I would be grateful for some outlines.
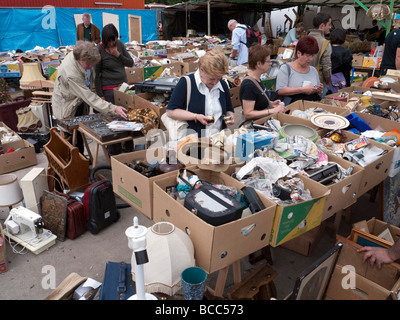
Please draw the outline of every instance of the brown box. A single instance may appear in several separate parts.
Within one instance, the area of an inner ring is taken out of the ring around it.
[[[390,297],[397,300],[397,293],[400,287],[400,265],[395,263],[389,264],[383,264],[381,270],[374,266],[372,268],[368,262],[363,262],[363,253],[358,253],[357,249],[361,247],[355,243],[337,235],[338,240],[343,243],[343,246],[327,289],[325,299],[330,300],[385,300]],[[350,281],[351,277],[354,281]]]
[[[297,101],[292,103],[287,106],[287,107],[290,111],[289,115],[292,115],[294,110],[299,110],[304,111],[311,108],[319,108],[327,111],[333,114],[335,114],[345,116],[348,114],[348,109],[337,106],[330,105],[318,102],[309,101],[303,100],[299,100]]]
[[[384,154],[374,161],[370,163],[364,167],[363,176],[360,183],[360,188],[359,188],[357,197],[361,196],[377,185],[383,181],[388,177],[395,149],[386,145],[373,140],[374,139],[369,139],[370,144],[377,147],[383,149]],[[349,131],[345,131],[346,138],[343,140],[346,142],[356,139],[360,139],[360,136]],[[322,129],[317,132],[322,136],[329,132],[329,130]]]
[[[161,120],[161,116],[166,112],[166,106],[164,107],[160,107],[153,104],[150,100],[151,100],[158,94],[154,93],[147,92],[145,93],[139,93],[134,95],[134,107],[137,108],[149,108],[155,111],[159,117],[160,119],[160,129],[162,130],[166,130],[165,126]]]
[[[0,224],[0,273],[6,272],[7,270],[7,264],[6,247],[6,243],[5,238],[2,227],[1,222]]]
[[[152,148],[150,149],[122,154],[111,157],[111,162],[113,185],[114,192],[133,207],[150,219],[153,219],[153,181],[170,175],[177,176],[177,171],[163,174],[149,178],[130,168],[127,164],[131,163],[135,160],[140,160],[149,161],[153,159],[160,161],[166,157],[167,151],[163,148]]]
[[[13,142],[7,144],[8,148],[11,148],[18,151],[11,152],[6,154],[0,155],[0,174],[8,173],[24,168],[32,166],[37,164],[37,159],[34,146],[26,140],[21,139],[17,141]]]
[[[241,102],[239,96],[240,87],[234,87],[229,89],[232,103],[232,105],[234,108],[240,106],[241,106]]]
[[[198,64],[198,59],[192,59],[192,60],[181,62],[182,73],[180,74],[185,75],[187,75],[186,74],[194,72],[198,69],[199,63]]]
[[[114,103],[117,105],[125,107],[133,107],[135,104],[134,99],[135,95],[133,94],[126,93],[118,90],[118,88],[115,88],[113,89],[114,93]]]
[[[143,81],[143,68],[139,68],[125,68],[125,70],[127,77],[127,82],[130,84],[132,84]]]
[[[182,201],[178,201],[169,196],[165,191],[166,187],[176,185],[176,177],[170,175],[163,179],[158,179],[154,181],[154,202],[153,219],[155,222],[164,221],[168,221],[187,233],[192,240],[195,250],[195,256],[196,264],[202,268],[208,273],[214,272],[230,265],[234,262],[268,245],[272,223],[275,213],[275,203],[271,200],[259,194],[261,200],[266,208],[258,212],[228,223],[217,226],[213,226],[207,223],[185,208]],[[196,169],[191,169],[202,179],[212,183],[222,184],[235,187],[239,190],[245,185],[225,174]]]
[[[362,54],[353,54],[353,57],[352,66],[357,67],[361,67],[363,63],[364,57],[364,55]]]
[[[393,238],[395,242],[400,238],[400,228],[395,226],[391,224],[380,220],[374,217],[369,220],[365,222],[365,220],[357,223],[353,223],[353,227],[357,229],[361,229],[361,227],[359,227],[359,224],[362,223],[367,226],[368,230],[361,230],[376,236],[377,236],[381,234],[385,229],[389,229],[390,233]]]
[[[356,164],[343,159],[334,155],[328,154],[328,161],[338,163],[343,169],[349,169],[350,166],[353,166],[352,175],[338,182],[327,185],[331,192],[327,197],[323,214],[322,215],[322,222],[341,210],[349,207],[356,202],[359,195],[360,187],[361,182],[364,175],[364,168]]]
[[[325,224],[320,224],[320,225],[297,237],[282,244],[281,246],[290,250],[298,253],[305,256],[308,256],[319,242],[324,232],[325,228]]]

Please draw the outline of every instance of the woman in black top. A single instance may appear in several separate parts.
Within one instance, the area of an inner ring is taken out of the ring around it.
[[[246,120],[258,119],[279,112],[286,112],[286,107],[282,105],[280,100],[270,101],[266,94],[266,89],[260,79],[262,74],[268,72],[271,65],[270,56],[271,52],[269,48],[258,44],[249,47],[249,56],[248,61],[249,67],[248,76],[242,81],[239,94]]]
[[[332,74],[330,88],[332,93],[336,93],[340,86],[335,88],[331,88],[331,87],[335,85],[335,74],[342,73],[345,81],[345,86],[347,87],[351,86],[350,75],[352,67],[352,55],[350,51],[341,45],[345,42],[346,34],[343,29],[335,29],[330,32],[330,37],[332,48],[331,60],[332,64]],[[340,79],[341,75],[337,78]]]

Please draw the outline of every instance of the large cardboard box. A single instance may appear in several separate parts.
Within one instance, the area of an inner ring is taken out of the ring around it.
[[[37,164],[37,159],[34,146],[26,140],[21,139],[17,141],[7,144],[8,148],[12,148],[16,151],[1,155],[0,156],[0,174],[8,173],[24,168],[32,166]]]
[[[154,93],[146,92],[144,93],[139,93],[134,95],[134,107],[143,109],[144,108],[149,108],[155,111],[159,117],[160,121],[159,120],[161,130],[165,130],[166,129],[162,121],[161,122],[161,117],[166,111],[166,105],[163,107],[158,106],[152,103],[151,100],[158,94]]]
[[[325,228],[325,224],[322,223],[318,226],[297,237],[282,244],[281,247],[285,248],[298,253],[304,256],[309,256],[312,252],[319,242],[324,232]]]
[[[136,67],[132,68],[125,68],[125,72],[127,76],[127,82],[130,84],[132,84],[143,81],[143,68],[139,67]]]
[[[0,273],[6,272],[7,270],[7,262],[6,247],[6,243],[2,227],[1,222],[0,225]]]
[[[126,93],[118,90],[118,88],[114,88],[113,90],[114,94],[114,103],[117,105],[125,107],[133,107],[135,103],[134,100],[134,96],[136,95],[132,94]]]
[[[241,106],[241,102],[239,96],[240,87],[234,87],[229,89],[230,94],[232,103],[233,108]]]
[[[394,148],[390,147],[386,145],[373,140],[374,139],[369,139],[370,144],[379,148],[382,149],[382,155],[374,161],[363,167],[364,168],[363,175],[360,183],[360,187],[357,196],[358,198],[383,181],[388,177],[394,153]],[[360,136],[349,131],[344,131],[346,137],[343,142],[346,142],[360,138]],[[318,131],[320,136],[324,136],[329,130],[322,129]]]
[[[354,223],[353,226],[355,228],[376,236],[379,236],[384,230],[388,229],[392,237],[395,242],[400,238],[400,228],[395,226],[391,224],[380,220],[374,217],[367,221],[362,221]],[[367,226],[365,230],[363,226]]]
[[[163,174],[149,178],[136,171],[127,165],[136,160],[150,161],[155,159],[159,161],[166,158],[167,150],[161,147],[159,148],[153,148],[145,150],[128,153],[124,153],[116,156],[111,157],[112,178],[113,186],[113,191],[130,205],[150,219],[153,219],[153,181],[154,181],[167,175],[177,176],[177,171]]]
[[[327,196],[325,207],[322,216],[322,222],[341,210],[349,207],[357,201],[359,191],[361,182],[364,175],[364,168],[334,155],[328,154],[328,161],[337,163],[346,170],[353,166],[352,175],[338,182],[327,185],[328,189],[332,192]]]
[[[353,54],[352,66],[357,67],[361,67],[363,65],[363,61],[365,56],[362,54]]]
[[[370,114],[358,112],[356,112],[357,116],[364,120],[373,130],[387,131],[388,132],[394,130],[400,130],[400,123],[394,121]],[[400,147],[394,148],[392,162],[389,171],[389,177],[393,177],[400,172]]]
[[[271,233],[270,244],[275,247],[284,243],[320,225],[326,199],[330,192],[328,188],[304,176],[298,175],[296,176],[303,181],[305,189],[309,189],[313,199],[289,205],[285,205],[277,204],[276,211]]]
[[[289,115],[292,115],[295,110],[299,110],[304,111],[313,108],[317,108],[325,110],[333,114],[341,115],[344,116],[348,114],[348,113],[347,109],[337,106],[330,105],[318,102],[309,101],[303,100],[299,100],[297,101],[292,103],[287,106],[287,108],[290,112],[289,111]]]
[[[198,60],[196,57],[195,59],[185,60],[182,63],[181,61],[182,75],[185,75],[189,73],[195,72],[198,68],[199,65]]]
[[[173,223],[174,225],[187,233],[192,241],[195,249],[195,260],[197,265],[204,269],[208,273],[214,272],[230,265],[234,262],[268,245],[276,205],[273,201],[259,194],[260,198],[266,208],[258,212],[228,223],[217,226],[210,225],[188,210],[184,206],[183,200],[175,200],[166,193],[165,188],[176,185],[176,176],[169,176],[162,179],[158,179],[154,181],[154,202],[153,219],[155,222],[166,221]],[[212,183],[235,187],[238,191],[245,185],[222,172],[218,173],[208,170],[192,169],[200,178]]]
[[[363,253],[358,253],[357,249],[361,247],[357,244],[343,237],[337,236],[338,240],[343,243],[343,246],[327,289],[325,297],[326,300],[385,300],[389,298],[398,300],[397,293],[400,287],[400,265],[395,263],[389,264],[383,264],[381,270],[374,266],[372,268],[368,262],[363,262]]]

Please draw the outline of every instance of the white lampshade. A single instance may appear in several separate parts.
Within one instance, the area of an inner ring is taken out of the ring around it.
[[[178,228],[168,222],[159,222],[149,228],[146,237],[148,258],[149,262],[144,265],[144,280],[147,293],[157,292],[172,295],[181,289],[181,274],[184,269],[195,265],[194,252],[194,247],[192,242],[188,235]],[[132,265],[134,265],[133,256]]]
[[[39,68],[40,68],[38,64],[39,63],[24,63],[23,66],[23,73],[19,83],[20,83],[20,87],[21,89],[25,89],[27,90],[33,88],[37,88],[35,87],[30,87],[29,84],[34,81],[37,80],[46,80],[43,76]]]
[[[0,176],[0,207],[11,207],[16,204],[23,200],[23,196],[22,191],[18,182],[17,176],[13,174],[4,174]]]

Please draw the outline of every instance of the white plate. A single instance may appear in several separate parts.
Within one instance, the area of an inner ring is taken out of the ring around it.
[[[343,129],[349,126],[349,121],[344,117],[338,115],[332,114],[318,114],[311,117],[311,122],[319,127],[326,129]]]

